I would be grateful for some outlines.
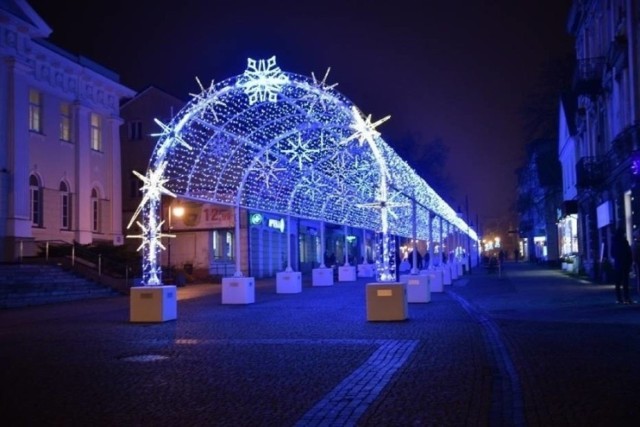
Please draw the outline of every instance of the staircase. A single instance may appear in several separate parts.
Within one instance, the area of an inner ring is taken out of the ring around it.
[[[42,264],[12,264],[8,265],[0,265],[0,308],[12,308],[50,304],[60,302],[117,296],[121,294],[108,287],[103,286],[90,280],[80,277],[69,271],[64,270],[61,266]]]

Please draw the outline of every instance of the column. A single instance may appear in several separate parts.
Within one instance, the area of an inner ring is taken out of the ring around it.
[[[122,199],[122,186],[121,149],[119,128],[123,121],[118,117],[111,116],[107,121],[105,140],[111,144],[111,158],[109,164],[110,168],[111,182],[108,184],[112,187],[110,193],[111,221],[110,228],[108,232],[113,235],[113,244],[118,245],[123,244]]]
[[[73,215],[72,219],[74,223],[76,231],[75,240],[80,244],[87,244],[92,242],[91,214],[90,200],[91,196],[91,186],[90,125],[90,112],[89,108],[76,102],[73,109],[73,113],[75,152],[75,169],[74,197],[72,197],[73,205]]]
[[[16,240],[32,237],[32,231],[30,213],[30,201],[29,180],[31,164],[30,159],[30,136],[28,128],[28,108],[29,92],[28,79],[29,67],[16,59],[12,58],[5,62],[6,67],[3,73],[2,80],[6,80],[6,94],[0,95],[4,102],[0,109],[2,116],[0,124],[0,139],[7,152],[0,152],[0,173],[6,182],[1,195],[0,204],[6,206],[6,234],[9,254],[15,254],[14,245]]]

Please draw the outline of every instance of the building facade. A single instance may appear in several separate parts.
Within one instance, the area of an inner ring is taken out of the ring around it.
[[[538,139],[530,143],[527,148],[527,163],[518,172],[518,210],[520,214],[519,232],[520,236],[520,252],[523,259],[535,262],[543,262],[552,265],[556,265],[559,259],[557,223],[557,210],[561,201],[561,186],[560,167],[557,154],[556,141],[552,139]]]
[[[626,0],[579,0],[573,2],[568,21],[568,30],[575,38],[577,65],[572,88],[575,99],[575,110],[566,101],[562,110],[566,124],[561,123],[560,142],[559,146],[564,178],[564,201],[575,207],[575,219],[580,270],[595,279],[606,281],[611,261],[611,241],[616,229],[623,228],[630,243],[638,227],[638,191],[634,166],[640,147],[639,101],[638,48],[639,3]]]
[[[0,68],[0,238],[0,260],[5,262],[33,254],[40,242],[47,241],[87,244],[98,242],[123,244],[120,171],[119,103],[122,98],[132,96],[135,92],[119,83],[118,75],[85,58],[72,55],[46,41],[52,30],[25,1],[2,0],[0,4],[0,54],[2,61]]]

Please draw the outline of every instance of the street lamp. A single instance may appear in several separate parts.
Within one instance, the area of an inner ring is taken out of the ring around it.
[[[173,227],[172,223],[173,215],[179,218],[184,215],[184,207],[179,204],[177,206],[173,206],[173,200],[169,207],[168,212],[168,225],[170,237],[169,237],[167,250],[168,260],[168,270],[169,278],[173,281],[173,277],[171,265],[171,239],[175,236],[171,235]]]

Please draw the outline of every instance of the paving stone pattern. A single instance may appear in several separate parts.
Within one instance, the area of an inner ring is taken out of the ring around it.
[[[477,269],[432,296],[431,302],[409,304],[409,320],[397,322],[366,322],[365,280],[313,288],[306,279],[301,294],[276,294],[274,281],[257,281],[254,305],[221,305],[220,284],[189,285],[178,290],[178,320],[155,324],[129,323],[129,299],[122,296],[0,310],[0,413],[5,426],[292,426],[296,425],[417,426],[636,426],[640,417],[637,394],[640,389],[640,305],[616,306],[613,286],[580,281],[561,272],[523,263],[508,263],[500,276]]]

